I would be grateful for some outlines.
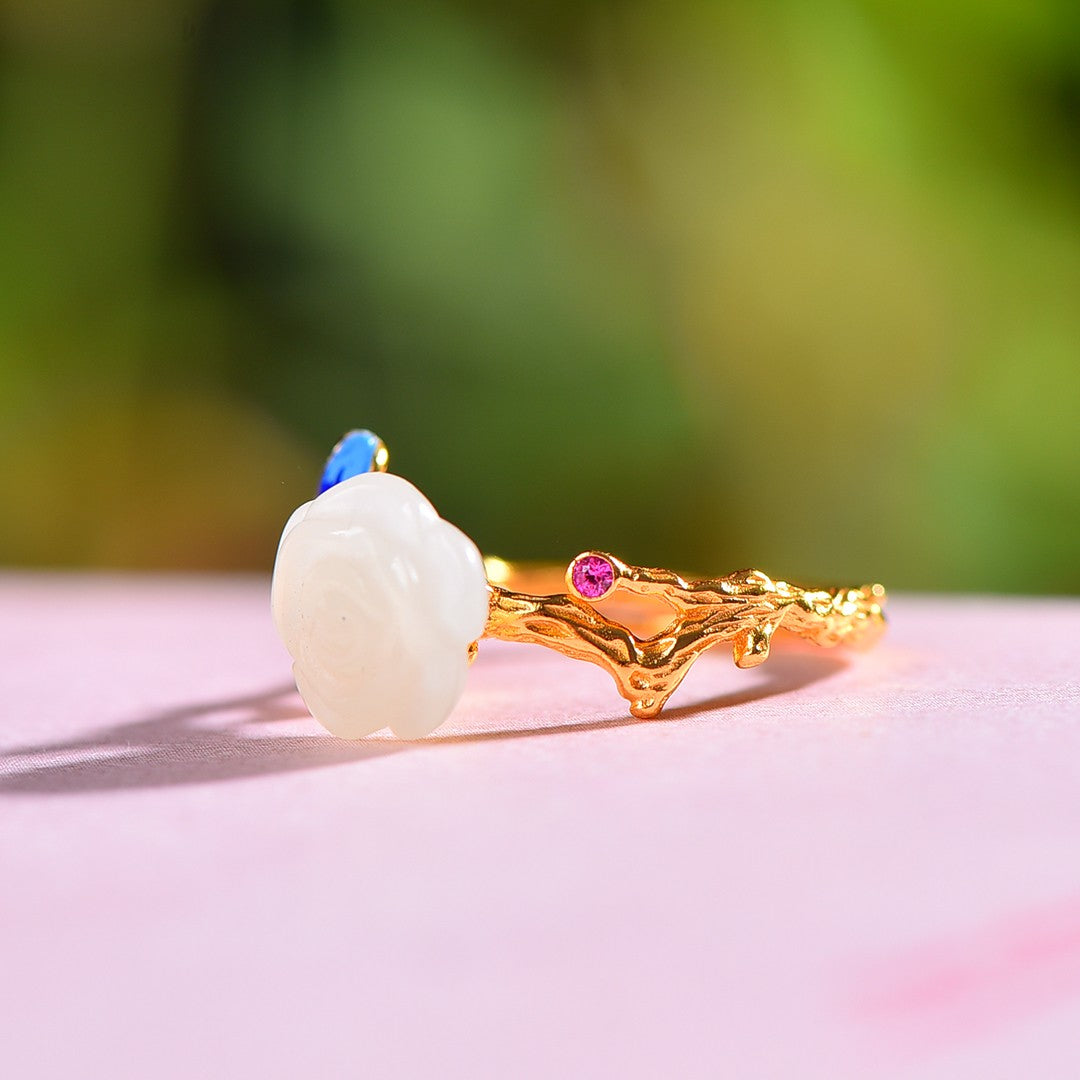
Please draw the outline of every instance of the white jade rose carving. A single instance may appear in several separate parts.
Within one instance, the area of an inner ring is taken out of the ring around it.
[[[272,608],[276,628],[292,657],[296,684],[312,715],[337,737],[360,738],[388,725],[399,738],[418,738],[431,732],[447,718],[462,692],[467,672],[469,646],[482,635],[488,611],[487,583],[480,551],[460,530],[440,517],[427,499],[411,483],[393,474],[373,472],[343,481],[297,509],[286,524],[278,550],[272,586]]]

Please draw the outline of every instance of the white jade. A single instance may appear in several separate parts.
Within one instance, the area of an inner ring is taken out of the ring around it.
[[[468,648],[483,632],[488,609],[487,583],[481,555],[474,543],[453,525],[440,518],[428,500],[409,482],[393,474],[373,472],[343,481],[297,509],[286,524],[276,557],[271,600],[276,627],[293,659],[296,684],[312,715],[336,736],[356,739],[388,726],[401,738],[418,738],[431,732],[445,720],[462,694],[468,666]]]

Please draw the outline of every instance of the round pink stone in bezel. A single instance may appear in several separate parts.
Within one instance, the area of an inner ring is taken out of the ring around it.
[[[582,555],[571,566],[570,577],[573,588],[583,598],[589,600],[601,599],[613,588],[615,577],[615,568],[609,560],[600,555]]]

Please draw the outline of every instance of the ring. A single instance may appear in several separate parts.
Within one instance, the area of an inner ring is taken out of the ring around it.
[[[688,578],[667,570],[631,565],[604,551],[585,551],[564,567],[519,565],[482,555],[468,536],[442,518],[414,485],[388,471],[387,446],[368,430],[347,433],[328,457],[317,496],[297,509],[285,524],[275,562],[270,601],[276,628],[291,656],[297,688],[313,716],[336,736],[358,739],[388,726],[400,738],[413,739],[431,733],[448,717],[460,697],[481,637],[541,645],[608,670],[635,718],[656,718],[700,654],[716,645],[729,644],[738,668],[752,668],[767,659],[773,634],[781,628],[821,646],[871,645],[884,630],[886,593],[881,584],[811,590],[773,579],[759,570],[741,570],[721,578]]]

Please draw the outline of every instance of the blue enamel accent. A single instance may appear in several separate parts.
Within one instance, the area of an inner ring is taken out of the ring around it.
[[[368,430],[355,430],[344,436],[334,449],[326,463],[320,481],[319,494],[347,479],[373,471],[375,467],[376,455],[383,444],[380,438]]]

